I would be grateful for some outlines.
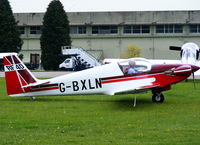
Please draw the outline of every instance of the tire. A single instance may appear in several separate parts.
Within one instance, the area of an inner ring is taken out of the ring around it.
[[[65,67],[61,67],[60,70],[65,70]]]
[[[164,101],[164,95],[161,93],[154,93],[152,97],[152,101],[158,103],[163,103]]]

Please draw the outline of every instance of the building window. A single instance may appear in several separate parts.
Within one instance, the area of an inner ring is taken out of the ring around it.
[[[174,31],[173,26],[174,25],[165,25],[164,30],[165,33],[173,33],[173,29]]]
[[[156,28],[156,33],[164,33],[165,32],[164,29],[164,25],[157,25]]]
[[[25,27],[23,26],[18,26],[18,31],[19,29],[20,34],[25,34]]]
[[[116,26],[93,26],[92,29],[92,34],[117,34],[118,32],[118,27]]]
[[[167,33],[165,34],[170,33],[182,33],[183,31],[183,25],[156,25],[156,33]]]
[[[124,26],[124,33],[129,34],[133,33],[132,32],[132,26]]]
[[[31,26],[30,29],[30,34],[41,34],[41,27],[39,26]]]
[[[132,26],[132,33],[140,33],[140,29],[141,31],[140,26],[141,25],[134,25],[136,26]]]
[[[70,34],[86,34],[86,27],[84,26],[70,26]]]
[[[174,25],[174,33],[183,33],[183,25]]]
[[[134,34],[149,33],[150,33],[150,26],[148,25],[135,25],[131,26],[124,26],[124,31],[122,31],[126,34],[132,34],[130,33]]]
[[[191,24],[193,25],[189,25],[189,29],[190,33],[200,33],[200,25],[198,24]]]
[[[141,32],[144,33],[150,33],[150,26],[146,25],[142,25],[141,28]]]

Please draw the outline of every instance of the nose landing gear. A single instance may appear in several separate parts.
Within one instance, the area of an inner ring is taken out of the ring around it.
[[[152,97],[152,101],[157,103],[161,103],[164,102],[164,98],[165,99],[163,94],[161,92],[157,92],[153,94]]]

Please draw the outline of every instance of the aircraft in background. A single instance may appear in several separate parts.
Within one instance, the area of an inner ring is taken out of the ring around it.
[[[172,60],[156,59],[148,59],[151,63],[156,64],[188,64],[200,66],[200,61],[198,60],[200,51],[200,49],[197,44],[196,44],[192,42],[187,42],[189,43],[186,43],[180,47],[174,46],[170,46],[170,50],[180,51],[180,55],[181,59],[179,60]],[[118,59],[112,58],[108,58],[103,60],[103,64],[106,64],[114,62],[118,62],[123,60],[127,60],[125,59]],[[195,75],[200,75],[200,70],[196,72],[195,71]]]
[[[64,95],[73,94],[104,94],[113,95],[117,93],[130,91],[133,92],[151,90],[153,95],[152,96],[152,102],[164,102],[164,96],[161,92],[171,89],[171,85],[187,79],[191,74],[200,69],[200,67],[194,65],[186,64],[153,64],[146,59],[142,58],[128,59],[126,60],[108,64],[77,72],[64,75],[49,79],[44,80],[40,80],[33,76],[33,75],[27,68],[21,60],[15,55],[11,55],[3,57],[5,74],[7,92],[9,96],[16,97],[30,97],[34,98],[36,96]],[[129,69],[129,64],[134,61],[134,65],[135,73],[127,74],[127,69]]]

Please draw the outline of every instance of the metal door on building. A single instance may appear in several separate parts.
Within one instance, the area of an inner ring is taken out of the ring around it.
[[[39,68],[40,60],[40,55],[38,54],[32,54],[31,52],[30,57],[30,69],[38,69]]]

